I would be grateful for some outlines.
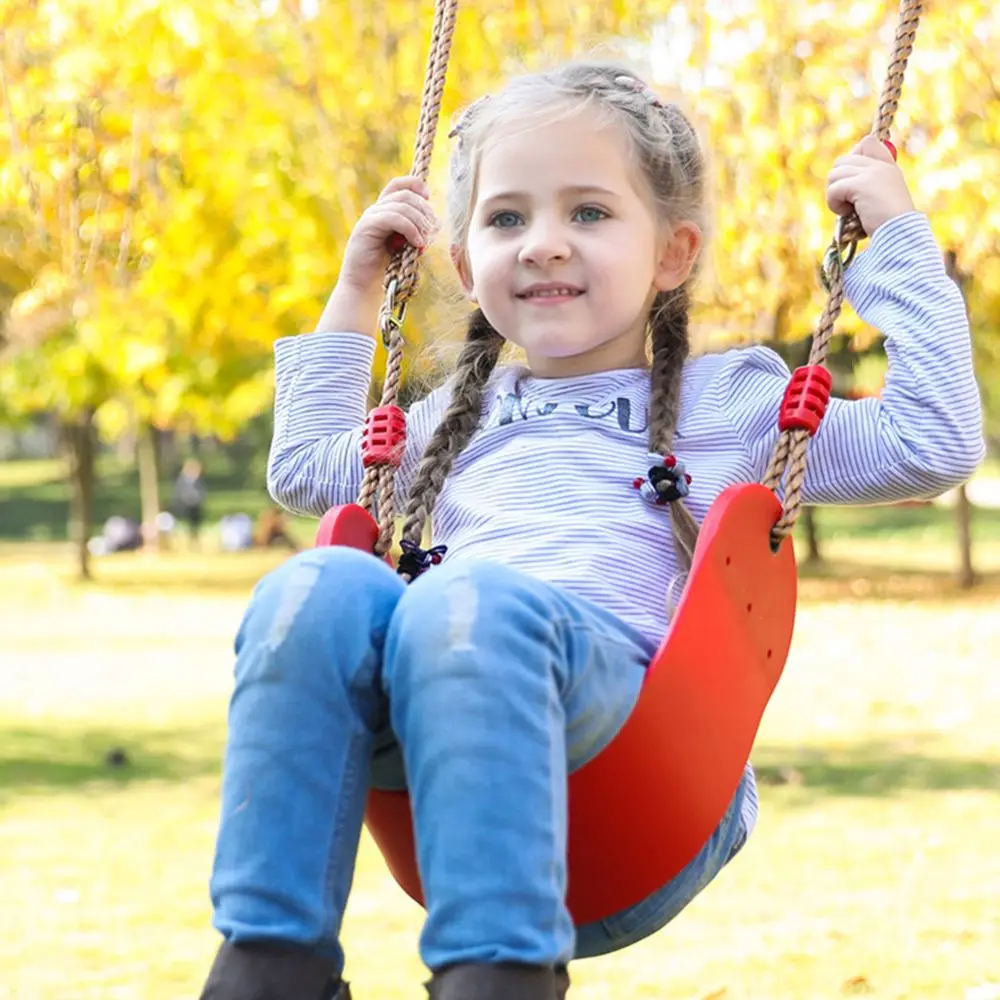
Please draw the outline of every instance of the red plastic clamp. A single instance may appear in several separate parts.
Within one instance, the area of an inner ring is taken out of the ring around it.
[[[365,468],[375,465],[389,465],[397,469],[401,462],[405,448],[406,438],[406,423],[404,411],[397,406],[391,405],[377,406],[367,414],[362,442],[362,460]]]
[[[793,373],[785,392],[780,411],[779,426],[781,431],[802,429],[808,431],[810,437],[816,433],[825,413],[829,399],[832,385],[832,374],[821,365],[809,365],[797,368]]]

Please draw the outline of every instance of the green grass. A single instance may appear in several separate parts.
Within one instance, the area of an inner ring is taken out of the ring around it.
[[[847,570],[807,582],[793,652],[754,753],[761,775],[762,819],[746,851],[665,932],[621,954],[575,966],[572,996],[585,1000],[614,996],[684,1000],[825,1000],[857,995],[896,1000],[995,1000],[1000,994],[1000,750],[996,736],[1000,705],[1000,626],[995,590],[970,600],[942,589],[937,576],[908,575],[916,595],[852,597],[855,574]],[[231,643],[250,585],[281,555],[122,557],[100,561],[98,586],[68,585],[58,547],[36,545],[0,551],[0,597],[4,634],[0,716],[0,998],[10,1000],[192,1000],[215,950],[206,887],[214,836],[225,711],[231,676]],[[344,936],[357,996],[394,1000],[420,996],[424,972],[415,953],[422,913],[396,889],[369,842],[364,843]],[[124,749],[130,765],[112,769],[104,759],[111,748]]]
[[[976,512],[976,560],[985,582],[969,594],[955,587],[952,513],[939,507],[820,511],[827,564],[804,573],[793,653],[755,748],[762,798],[761,823],[743,854],[667,930],[621,954],[575,966],[572,997],[589,1000],[612,996],[682,1000],[829,1000],[862,995],[882,1000],[1000,1000],[1000,743],[996,736],[1000,705],[1000,523],[994,510]],[[57,463],[0,463],[0,1000],[194,1000],[215,948],[206,885],[213,847],[233,635],[254,581],[285,557],[280,553],[132,553],[95,560],[95,585],[75,585],[68,545],[58,542],[66,501]],[[396,1000],[423,995],[416,947],[422,912],[397,889],[366,839],[344,932],[355,996]],[[257,482],[234,463],[209,465],[213,516],[267,502]],[[110,462],[102,468],[102,511],[135,501],[135,474]],[[128,766],[110,767],[107,754],[122,749]]]

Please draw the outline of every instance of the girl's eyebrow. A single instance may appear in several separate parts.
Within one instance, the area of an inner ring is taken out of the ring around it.
[[[617,197],[616,192],[597,184],[585,184],[583,185],[571,185],[560,189],[560,195],[571,195],[576,196],[594,194],[612,198]],[[495,202],[524,200],[530,197],[527,192],[512,190],[491,194],[480,202],[480,207],[485,208]]]

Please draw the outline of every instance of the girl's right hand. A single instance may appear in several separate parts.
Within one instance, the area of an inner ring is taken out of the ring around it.
[[[438,221],[428,200],[430,192],[426,184],[415,176],[408,175],[393,179],[384,189],[376,202],[363,213],[353,230],[345,248],[338,284],[355,293],[367,296],[380,289],[390,252],[389,242],[397,232],[410,244],[421,249],[429,244],[439,229]]]

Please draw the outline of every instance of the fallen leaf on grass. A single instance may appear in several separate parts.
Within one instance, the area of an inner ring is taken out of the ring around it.
[[[845,981],[841,988],[841,992],[848,995],[859,995],[873,993],[874,989],[869,982],[864,976],[855,976]]]
[[[799,769],[788,766],[782,766],[775,768],[761,768],[757,773],[758,784],[802,786],[805,780],[804,774]]]

